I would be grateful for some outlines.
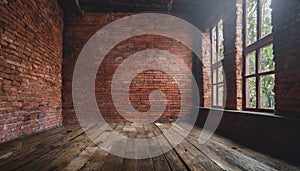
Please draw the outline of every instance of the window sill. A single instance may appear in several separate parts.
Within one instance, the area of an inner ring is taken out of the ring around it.
[[[241,115],[242,113],[242,115],[257,116],[272,118],[283,119],[293,120],[297,120],[299,121],[300,119],[298,118],[283,116],[275,115],[273,111],[273,113],[267,112],[250,111],[240,110],[232,110],[216,108],[200,107],[196,107],[196,108],[204,110],[209,110],[220,111],[224,111],[226,113]]]

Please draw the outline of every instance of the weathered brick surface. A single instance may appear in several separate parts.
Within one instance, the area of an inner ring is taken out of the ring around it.
[[[243,65],[242,61],[243,43],[242,30],[243,30],[242,26],[243,14],[242,0],[237,0],[230,5],[229,3],[223,18],[224,28],[224,54],[223,67],[226,79],[227,97],[225,107],[227,109],[237,110],[242,110],[242,89],[243,85],[242,78],[242,73]]]
[[[62,124],[61,85],[62,41],[62,28],[63,30],[62,12],[56,0],[46,1],[47,0],[36,1],[18,0],[16,1],[8,1],[8,4],[0,4],[0,35],[1,33],[0,45],[0,142],[7,141],[25,134],[28,134],[46,129],[55,127]]]
[[[184,61],[191,70],[192,66],[192,52],[183,45],[175,40],[165,37],[157,35],[140,35],[121,42],[112,49],[106,56],[99,68],[96,80],[96,95],[99,108],[104,118],[108,121],[126,121],[116,110],[111,97],[111,83],[114,73],[122,62],[131,55],[137,52],[148,49],[157,49],[164,50],[176,55]],[[104,26],[122,17],[133,14],[131,13],[100,13],[94,14],[90,13],[83,16],[85,17],[67,17],[65,21],[64,44],[63,80],[63,109],[64,123],[76,123],[77,121],[76,116],[72,102],[72,79],[75,63],[80,52],[84,45],[94,33],[95,33]],[[160,121],[164,121],[176,118],[180,109],[180,95],[178,91],[178,86],[173,79],[173,76],[165,73],[150,70],[140,74],[131,82],[130,93],[130,99],[133,106],[139,111],[146,111],[150,108],[149,99],[148,99],[150,92],[156,89],[162,90],[165,93],[167,101],[167,109],[160,118]],[[191,84],[191,77],[187,75],[181,75],[180,78],[184,84],[184,93],[192,95]],[[190,97],[182,100],[188,101],[190,106],[185,106],[185,108],[191,107],[193,102]],[[143,66],[145,61],[137,61],[136,65]],[[178,65],[177,68],[180,71],[183,66]],[[147,21],[145,21],[142,25],[148,25]],[[170,59],[166,63],[172,62]]]
[[[193,63],[193,73],[197,81],[198,86],[200,95],[200,106],[207,107],[211,107],[212,105],[212,89],[211,68],[211,45],[210,36],[210,32],[209,30],[204,33],[203,33],[201,45],[202,47],[202,54],[201,61],[199,61],[196,57]]]
[[[276,114],[281,115],[287,116],[300,117],[300,79],[299,75],[300,69],[300,59],[299,61],[300,53],[300,2],[296,0],[273,0],[272,9],[273,7],[273,29],[275,64],[276,77],[275,82],[275,102]]]

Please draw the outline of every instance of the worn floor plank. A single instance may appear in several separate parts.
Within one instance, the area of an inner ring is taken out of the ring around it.
[[[73,170],[71,171],[78,170],[84,166],[84,165],[91,156],[99,149],[97,146],[98,143],[105,141],[105,140],[107,136],[106,131],[109,130],[108,127],[108,125],[102,125],[104,126],[99,126],[99,129],[95,129],[97,130],[91,134],[89,138],[91,138],[93,139],[93,143],[92,143],[77,156],[74,159],[74,155],[69,155],[68,157],[64,156],[64,162],[69,161],[68,164],[63,167],[62,170]],[[42,168],[46,170],[48,169],[56,166],[54,165],[59,165],[59,162],[62,160],[58,158],[57,159],[53,161],[44,168]],[[58,167],[58,166],[56,167],[57,169]]]
[[[283,161],[252,150],[218,135],[214,135],[204,144],[200,144],[198,139],[202,129],[195,127],[185,138],[180,144],[161,155],[157,155],[146,159],[132,159],[122,158],[109,153],[101,148],[127,147],[125,148],[118,148],[119,152],[129,154],[135,155],[137,150],[133,140],[120,141],[116,141],[112,144],[105,143],[107,139],[116,136],[115,132],[110,130],[113,129],[120,134],[135,139],[150,139],[162,134],[162,138],[149,141],[148,144],[143,144],[142,148],[137,149],[144,154],[155,154],[162,153],[163,147],[171,147],[173,142],[179,137],[183,137],[187,133],[180,125],[167,123],[161,124],[114,123],[101,127],[94,125],[90,125],[89,130],[94,141],[91,141],[79,125],[75,125],[57,128],[19,139],[13,141],[8,143],[0,144],[0,170],[86,170],[104,170],[129,171],[144,170],[160,170],[169,171],[174,170],[178,171],[195,170],[231,170],[235,171],[244,170],[266,170],[270,171],[277,170],[300,170],[299,166],[293,166]]]
[[[83,131],[80,134],[74,137],[72,136],[69,138],[65,137],[66,141],[65,143],[61,142],[57,143],[60,145],[55,144],[53,149],[52,149],[48,152],[40,156],[36,159],[25,165],[21,166],[18,170],[41,170],[46,167],[49,170],[59,169],[61,167],[66,164],[71,157],[77,155],[81,150],[82,149],[86,148],[91,142],[87,136],[85,135]],[[91,127],[91,129],[96,132],[97,128],[95,127]]]
[[[152,158],[153,166],[154,166],[154,170],[158,170],[171,171],[171,169],[165,156],[163,155],[157,155],[159,154],[163,154],[163,150],[161,149],[159,141],[156,139],[152,140],[154,141],[150,141],[150,151],[152,156],[156,156]],[[155,125],[151,124],[146,124],[144,126],[146,133],[147,138],[150,139],[156,136],[155,132],[156,130],[156,129]]]
[[[126,123],[124,127],[124,131],[127,136],[128,137],[132,139],[129,139],[126,145],[125,153],[130,154],[131,154],[131,157],[134,158],[136,157],[136,153],[135,144],[133,140],[134,139],[136,138],[137,134],[136,127],[135,129],[132,123]],[[125,158],[122,164],[122,166],[121,170],[124,171],[129,170],[133,170],[133,171],[137,170],[137,160],[135,159],[131,159]]]
[[[90,157],[87,161],[79,170],[86,170],[84,171],[91,170],[100,170],[104,165],[105,160],[104,159],[110,154],[102,149],[100,148],[103,146],[103,142],[105,142],[112,132],[113,131],[109,131],[105,130],[95,141],[96,141],[97,148],[98,147],[94,154]],[[112,123],[114,124],[110,124],[110,127],[114,129],[118,126],[117,125],[116,123]]]
[[[222,144],[212,140],[208,140],[205,144],[201,144],[207,149],[211,149],[210,150],[215,153],[219,156],[222,156],[222,159],[230,163],[239,167],[240,169],[245,170],[251,170],[256,171],[254,170],[259,170],[263,171],[264,170],[275,171],[276,169],[252,158],[241,153],[233,149]],[[180,134],[183,134],[184,129],[180,129],[180,126],[176,125],[177,129],[174,127],[178,133],[183,132]],[[197,142],[196,139],[189,135],[189,139],[194,139],[195,141],[193,142]],[[231,168],[229,168],[225,170],[234,170]]]
[[[116,156],[110,153],[109,153],[107,157],[104,160],[104,164],[100,170],[103,171],[109,171],[107,170],[116,171],[120,171],[122,166],[123,160],[123,158]],[[119,123],[116,127],[115,131],[117,131],[119,133],[123,133],[124,123]],[[113,149],[114,147],[115,146],[119,146],[116,148],[120,149],[119,147],[123,145],[121,142],[115,142],[114,144],[110,144]],[[110,137],[116,137],[117,135],[116,136],[113,132],[111,135],[110,133]],[[125,153],[125,148],[122,150],[124,150],[123,152],[121,151],[118,152],[123,153],[121,154]],[[126,141],[125,144],[126,146]]]
[[[239,152],[256,160],[260,161],[260,162],[270,166],[278,170],[286,171],[287,170],[297,170],[300,168],[295,166],[289,165],[285,162],[279,159],[274,158],[247,148],[240,144],[238,144],[229,139],[227,139],[217,134],[214,134],[211,138],[212,141],[216,141],[222,144]],[[202,129],[197,127],[193,127],[195,128],[191,131],[190,136],[197,139],[196,137],[199,137],[200,133],[201,133]]]
[[[153,163],[152,158],[148,158],[144,159],[138,159],[137,162],[137,170],[140,171],[152,171],[154,170],[154,166]],[[145,139],[147,138],[146,131],[143,125],[142,124],[138,124],[134,126],[137,128],[137,138],[141,139]],[[151,154],[150,149],[150,145],[147,141],[145,145],[144,143],[142,147],[137,144],[137,148],[142,154],[146,156],[148,155],[150,156]]]
[[[60,141],[64,141],[64,137],[71,137],[68,135],[77,135],[73,133],[76,132],[80,131],[82,134],[82,128],[78,125],[72,125],[67,128],[60,127],[43,132],[42,132],[15,140],[14,141],[5,143],[0,145],[0,156],[0,165],[4,165],[7,162],[9,166],[9,162],[14,161],[11,163],[16,163],[14,162],[22,157],[22,156],[27,155],[33,156],[32,153],[38,153],[37,151],[41,149],[41,147],[53,146],[53,143],[56,143]],[[5,156],[5,153],[8,157],[1,157],[1,156]],[[45,149],[42,151],[47,152]]]
[[[189,134],[186,138],[187,142],[188,141],[200,151],[204,154],[214,162],[218,165],[224,170],[228,170],[228,171],[232,170],[237,171],[241,170],[240,168],[235,165],[232,164],[223,159],[222,156],[218,155],[214,150],[210,150],[212,149],[206,147],[206,145],[200,144],[199,143],[197,138],[194,138],[190,135]],[[181,130],[176,127],[174,127],[174,129],[179,135],[181,131]],[[198,133],[200,136],[200,132],[198,132]]]

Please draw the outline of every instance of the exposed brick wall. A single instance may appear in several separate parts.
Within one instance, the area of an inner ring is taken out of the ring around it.
[[[137,52],[148,49],[156,49],[165,50],[180,57],[187,64],[190,69],[192,69],[192,52],[188,50],[185,46],[172,39],[155,35],[141,35],[121,42],[110,51],[102,62],[96,80],[96,95],[99,109],[106,120],[111,121],[125,121],[125,119],[119,115],[113,103],[110,91],[111,89],[111,81],[114,73],[121,63],[129,56]],[[90,37],[104,26],[116,20],[125,16],[131,15],[134,13],[88,13],[83,16],[84,17],[76,16],[67,17],[65,21],[64,44],[64,51],[63,74],[64,79],[63,84],[63,109],[64,123],[76,123],[77,121],[72,102],[72,79],[75,63],[81,50]],[[180,95],[178,91],[178,88],[171,76],[165,73],[154,71],[148,71],[142,73],[135,78],[131,84],[130,91],[130,99],[133,106],[139,111],[147,111],[150,107],[148,98],[150,91],[148,90],[160,89],[165,93],[168,101],[167,109],[159,120],[164,121],[176,118],[180,107]],[[185,84],[185,93],[192,95],[191,84],[191,78],[185,75],[184,74],[181,78]],[[192,106],[192,99],[182,99],[189,101]],[[144,61],[140,61],[139,65],[143,65]],[[180,70],[182,66],[178,66],[178,70]],[[143,24],[147,24],[146,20]],[[190,106],[184,106],[188,108]]]
[[[273,0],[272,4],[273,12],[273,41],[274,45],[275,65],[276,76],[275,83],[275,102],[276,114],[280,115],[289,116],[300,117],[300,79],[299,75],[300,69],[299,70],[300,62],[299,58],[300,56],[300,1],[296,0]]]
[[[211,69],[211,47],[210,34],[210,30],[208,30],[202,34],[202,44],[201,42],[202,50],[202,57],[201,61],[197,60],[193,60],[194,75],[198,81],[197,81],[199,89],[200,95],[200,106],[207,107],[211,107],[212,105],[212,88]]]
[[[55,127],[62,124],[61,90],[62,36],[63,23],[62,18],[63,14],[56,0],[44,0],[36,1],[19,0],[15,1],[10,1],[6,4],[0,4],[0,35],[1,33],[0,45],[0,142],[7,141],[25,134],[28,134],[46,129]]]
[[[243,9],[242,0],[235,0],[233,4],[228,4],[225,10],[226,11],[223,16],[224,30],[224,53],[223,68],[225,73],[226,81],[227,97],[226,101],[225,108],[235,110],[237,109],[242,110],[242,89],[243,85],[242,78],[242,65],[243,65],[242,61],[243,43],[242,31]]]

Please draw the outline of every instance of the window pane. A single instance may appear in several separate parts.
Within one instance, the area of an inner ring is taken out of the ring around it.
[[[247,11],[247,45],[250,44],[254,43],[257,39],[257,0],[247,0],[247,5],[246,3]]]
[[[271,0],[262,0],[262,36],[264,36],[272,32],[272,30],[271,15],[272,9],[270,8],[271,2]]]
[[[213,105],[216,106],[217,104],[217,85],[213,85]]]
[[[254,51],[250,53],[246,56],[246,75],[255,74],[256,66],[256,51]]]
[[[216,28],[215,26],[212,30],[212,62],[213,64],[217,62],[217,53],[216,44],[217,40],[216,33]]]
[[[218,83],[223,82],[223,67],[222,66],[218,68]]]
[[[223,85],[219,85],[218,90],[218,106],[223,106],[223,95],[224,89]]]
[[[255,108],[256,106],[256,102],[257,98],[256,93],[256,79],[255,77],[251,77],[246,79],[246,107]]]
[[[223,29],[223,23],[221,19],[218,24],[218,61],[223,59],[224,57],[224,47],[223,42],[224,44]]]
[[[215,69],[213,69],[212,73],[213,71],[213,84],[217,83],[217,77],[216,73],[217,75],[217,70]]]
[[[260,72],[273,71],[275,66],[273,54],[273,44],[270,45],[265,47],[261,49],[260,50]]]
[[[262,76],[260,78],[260,107],[263,108],[269,108],[274,109],[275,101],[274,96],[275,98],[274,88],[275,82],[275,78],[274,74],[270,75]]]

